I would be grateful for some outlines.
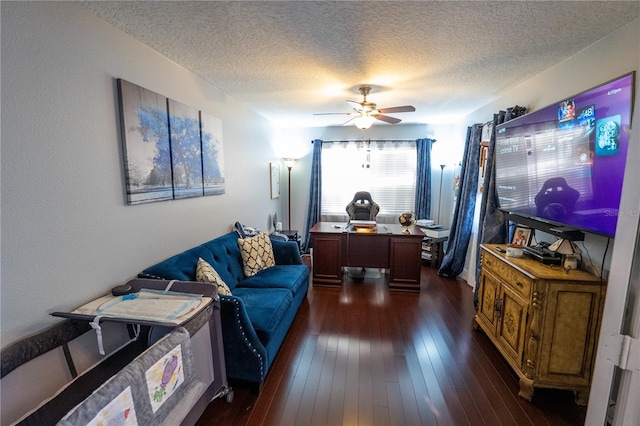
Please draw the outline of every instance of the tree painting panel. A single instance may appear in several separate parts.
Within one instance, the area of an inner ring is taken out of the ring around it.
[[[170,99],[169,104],[169,124],[174,193],[175,199],[203,196],[202,151],[201,147],[199,115],[197,110]]]
[[[219,195],[225,193],[224,162],[223,157],[222,130],[222,124],[221,120],[203,112],[200,112],[203,164],[204,195]]]
[[[117,79],[120,104],[121,122],[124,149],[124,164],[126,184],[127,200],[128,204],[134,204],[173,199],[173,193],[168,126],[167,98],[163,96],[121,79]]]

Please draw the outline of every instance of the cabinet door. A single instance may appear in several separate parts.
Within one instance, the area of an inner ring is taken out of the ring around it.
[[[557,284],[551,286],[549,290],[542,342],[539,367],[539,380],[562,383],[569,385],[577,385],[589,386],[597,336],[597,329],[603,294],[602,288],[597,286],[582,284]]]
[[[317,234],[313,236],[313,284],[327,284],[340,285],[342,281],[341,259],[342,255],[342,246],[341,235],[335,235]]]
[[[521,367],[523,355],[527,316],[528,303],[514,291],[504,285],[501,288],[499,306],[500,304],[500,318],[497,331],[497,337],[506,354],[514,361],[517,366]]]
[[[422,239],[409,237],[393,237],[390,241],[390,265],[389,288],[403,288],[416,290],[420,290],[421,266],[421,249]]]
[[[480,279],[480,283],[478,295],[478,306],[477,315],[479,323],[483,326],[483,329],[491,334],[495,334],[496,325],[498,317],[495,310],[497,300],[498,300],[500,285],[499,281],[492,275],[483,270]]]

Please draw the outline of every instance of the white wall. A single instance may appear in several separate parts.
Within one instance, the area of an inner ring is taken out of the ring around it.
[[[586,48],[564,61],[550,68],[521,84],[503,92],[493,101],[465,118],[466,125],[486,122],[492,119],[494,113],[514,105],[526,106],[529,111],[534,111],[565,98],[588,89],[632,71],[640,69],[640,51],[638,44],[640,37],[640,20],[637,19],[618,31]],[[599,269],[606,248],[607,238],[587,233],[584,243],[593,262]],[[469,262],[474,260],[467,256],[465,268],[462,278],[470,282],[475,281],[473,277],[467,275],[467,270],[474,274],[474,268],[469,268]],[[610,245],[605,264],[605,269],[610,264],[612,249]],[[636,85],[640,84],[640,75],[636,74]],[[639,101],[635,100],[636,109]],[[551,236],[551,242],[556,240]]]
[[[1,289],[1,347],[46,327],[58,320],[47,315],[51,311],[72,309],[106,292],[113,286],[133,276],[146,267],[171,255],[229,231],[235,220],[267,228],[271,211],[280,211],[280,200],[271,200],[269,194],[269,161],[279,159],[273,143],[273,130],[268,121],[196,76],[99,19],[74,2],[2,2],[1,30],[2,78],[1,116],[2,120]],[[226,195],[153,203],[134,206],[126,205],[117,110],[116,78],[122,78],[222,119],[226,184]]]

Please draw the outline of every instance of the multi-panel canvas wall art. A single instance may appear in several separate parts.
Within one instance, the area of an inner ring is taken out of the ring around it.
[[[123,146],[127,200],[127,204],[137,204],[165,200],[225,194],[222,149],[222,126],[220,120],[202,112],[124,80],[118,79],[118,88]]]
[[[169,98],[168,103],[169,129],[174,197],[175,199],[203,196],[202,165],[202,156],[199,115],[197,110]]]
[[[222,121],[204,112],[200,111],[201,138],[202,142],[203,175],[204,189],[204,195],[217,195],[225,193],[224,167],[222,137]]]
[[[127,195],[127,203],[132,204],[173,199],[173,188],[171,174],[171,162],[168,132],[167,98],[163,96],[123,80],[118,80],[121,124],[124,148],[124,165]]]

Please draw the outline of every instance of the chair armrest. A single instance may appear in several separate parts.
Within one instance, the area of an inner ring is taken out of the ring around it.
[[[297,242],[293,241],[287,241],[271,240],[272,245],[274,254],[275,261],[277,265],[290,265],[303,264]]]

